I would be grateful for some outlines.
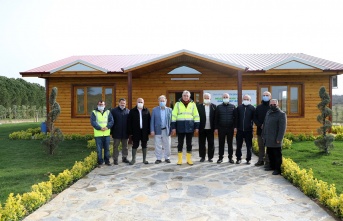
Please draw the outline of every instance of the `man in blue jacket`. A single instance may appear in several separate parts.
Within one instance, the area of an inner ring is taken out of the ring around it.
[[[112,115],[114,120],[114,123],[111,129],[111,133],[113,140],[113,157],[114,165],[118,165],[118,160],[119,152],[118,148],[121,142],[122,146],[122,162],[126,163],[130,163],[129,162],[127,158],[128,154],[128,146],[127,148],[128,141],[127,124],[127,120],[129,113],[129,109],[126,108],[126,101],[124,98],[120,98],[119,103],[117,107],[112,109],[111,112]]]
[[[166,106],[167,100],[165,96],[166,95],[162,95],[158,98],[159,106],[153,108],[150,123],[150,134],[155,137],[155,151],[156,159],[155,164],[158,164],[162,162],[162,158],[164,157],[166,163],[170,163],[171,143],[171,121],[172,109]],[[164,148],[164,153],[162,152]]]

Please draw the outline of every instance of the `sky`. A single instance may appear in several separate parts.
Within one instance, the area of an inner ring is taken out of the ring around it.
[[[0,75],[15,78],[21,78],[20,72],[26,71],[73,55],[112,55],[135,54],[166,54],[185,49],[199,53],[253,54],[260,53],[303,53],[343,64],[343,19],[342,15],[343,7],[343,0],[171,0],[47,0],[0,0]],[[343,74],[338,77],[339,89],[333,89],[333,94],[343,94]],[[44,86],[44,80],[37,78],[22,78],[27,81],[38,83]]]

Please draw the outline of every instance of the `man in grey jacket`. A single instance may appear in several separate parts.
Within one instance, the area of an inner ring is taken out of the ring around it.
[[[267,113],[264,121],[262,135],[264,143],[267,148],[267,153],[269,158],[270,164],[270,168],[266,168],[267,171],[274,170],[272,174],[277,175],[281,174],[282,154],[282,141],[286,130],[287,120],[286,115],[278,106],[278,100],[273,98],[270,102],[270,109]]]
[[[170,163],[171,143],[171,129],[170,127],[171,123],[171,119],[172,109],[166,106],[167,101],[166,96],[162,95],[158,98],[159,106],[152,109],[152,114],[150,124],[150,132],[152,136],[155,136],[155,154],[157,159],[154,164],[158,164],[162,162],[162,158],[164,157],[166,163]],[[164,154],[162,153],[164,148]]]

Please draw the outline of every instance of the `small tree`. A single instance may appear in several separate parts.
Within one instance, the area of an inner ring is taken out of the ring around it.
[[[319,91],[319,96],[321,99],[321,101],[317,106],[321,113],[321,114],[317,116],[317,121],[322,125],[321,127],[317,129],[318,133],[321,135],[318,139],[314,141],[316,146],[321,150],[322,150],[326,153],[329,153],[329,150],[334,147],[333,146],[334,137],[332,134],[328,134],[328,132],[332,125],[330,121],[326,119],[332,115],[332,110],[326,106],[330,103],[330,97],[326,91],[325,87],[321,87]]]
[[[57,92],[58,91],[56,87],[54,87],[51,92],[49,100],[49,102],[51,109],[47,117],[47,126],[49,129],[50,133],[48,137],[44,140],[43,139],[43,144],[47,149],[49,153],[49,154],[53,155],[55,150],[60,142],[63,141],[63,135],[60,129],[54,127],[54,124],[60,114],[61,110],[60,105],[56,102]]]

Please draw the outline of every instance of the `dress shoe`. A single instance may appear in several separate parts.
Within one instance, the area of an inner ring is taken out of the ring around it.
[[[262,161],[257,161],[259,162],[255,163],[255,166],[260,166],[264,165],[264,162]]]
[[[274,170],[272,174],[273,175],[280,175],[282,173],[278,170]]]
[[[115,165],[118,165],[118,161],[113,161],[114,166]]]
[[[232,164],[234,164],[234,160],[233,159],[229,159],[229,161],[228,162]]]
[[[165,159],[166,164],[167,163],[171,163],[170,159]]]
[[[236,163],[236,164],[240,164],[241,162],[241,160],[237,160]]]
[[[157,160],[156,159],[155,164],[158,164],[162,162],[161,160]]]
[[[222,159],[218,159],[217,162],[219,164],[223,162],[223,160]]]
[[[200,161],[200,162],[204,162],[205,160],[205,158],[201,158]]]
[[[122,162],[125,163],[130,163],[130,162],[126,157],[122,157]]]
[[[250,165],[251,164],[250,161],[246,161],[246,164]]]
[[[208,162],[213,162],[213,160],[212,159],[208,159]]]

